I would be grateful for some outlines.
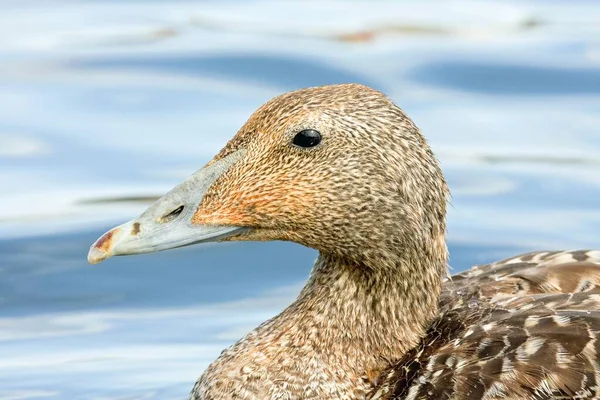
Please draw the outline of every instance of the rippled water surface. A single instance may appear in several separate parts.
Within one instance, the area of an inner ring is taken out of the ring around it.
[[[258,106],[276,94],[301,87],[342,82],[361,82],[385,91],[414,119],[429,139],[441,161],[453,193],[449,216],[449,241],[453,271],[527,250],[600,247],[600,42],[600,3],[461,1],[339,2],[76,1],[0,1],[0,399],[182,399],[207,364],[224,348],[260,322],[278,312],[297,294],[317,253],[291,243],[248,243],[205,245],[143,256],[118,258],[92,268],[85,259],[89,244],[108,228],[141,212],[150,201],[205,164]]]

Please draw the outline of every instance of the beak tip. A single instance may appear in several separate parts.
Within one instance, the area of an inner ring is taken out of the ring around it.
[[[97,264],[113,255],[114,239],[115,233],[118,233],[120,231],[118,227],[107,232],[96,241],[90,248],[87,259],[90,264]]]
[[[92,246],[89,251],[87,258],[87,259],[90,264],[97,264],[106,259],[110,257],[110,254],[93,246]]]

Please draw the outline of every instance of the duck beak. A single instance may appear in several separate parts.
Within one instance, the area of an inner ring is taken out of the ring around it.
[[[93,265],[115,255],[128,255],[160,251],[189,245],[197,243],[216,241],[241,233],[248,228],[233,226],[204,225],[192,224],[192,219],[206,192],[212,184],[236,162],[241,158],[243,150],[239,150],[201,169],[158,200],[137,218],[111,229],[98,239],[91,247],[88,254],[88,261]]]

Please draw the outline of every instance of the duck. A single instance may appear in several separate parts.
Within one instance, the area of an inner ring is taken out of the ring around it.
[[[366,86],[351,83],[300,89],[277,96],[258,108],[230,141],[207,164],[155,202],[138,217],[106,232],[89,248],[88,261],[94,264],[113,256],[155,252],[204,242],[256,241],[290,241],[318,250],[318,257],[298,298],[279,314],[265,322],[223,352],[203,373],[191,390],[190,400],[259,399],[287,400],[348,399],[531,399],[600,398],[600,252],[592,250],[538,251],[487,264],[450,276],[446,238],[446,210],[450,192],[439,164],[427,140],[411,119],[386,94]]]

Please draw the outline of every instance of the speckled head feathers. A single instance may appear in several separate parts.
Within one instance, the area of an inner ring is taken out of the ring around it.
[[[383,94],[373,89],[358,84],[346,84],[303,89],[277,96],[259,108],[211,163],[244,148],[244,156],[209,189],[193,218],[194,223],[244,226],[254,228],[250,233],[236,238],[243,240],[290,240],[327,252],[339,252],[348,257],[361,257],[372,252],[393,248],[396,252],[419,241],[443,236],[447,189],[442,173],[426,141],[411,120]],[[293,136],[303,129],[314,129],[322,134],[322,143],[312,148],[300,148],[292,144]]]

